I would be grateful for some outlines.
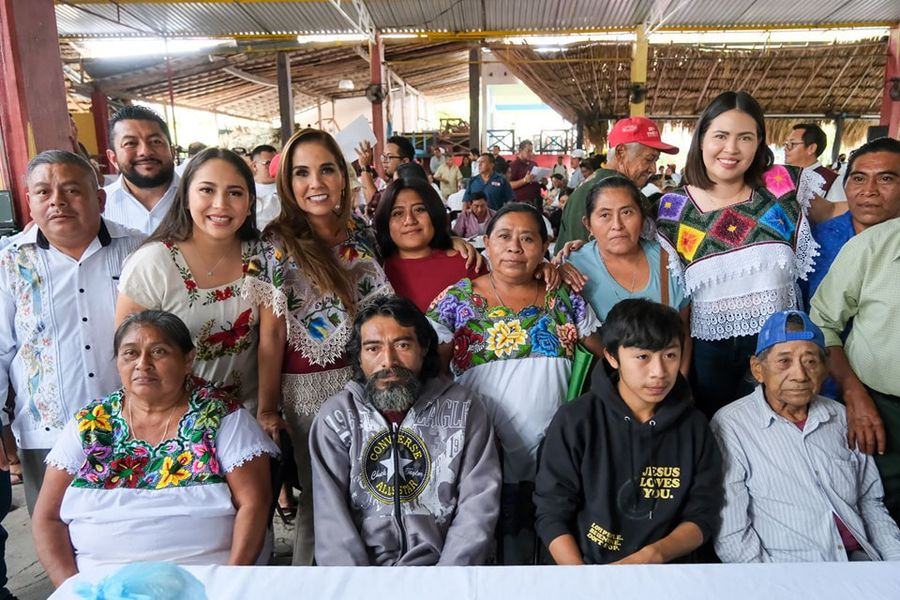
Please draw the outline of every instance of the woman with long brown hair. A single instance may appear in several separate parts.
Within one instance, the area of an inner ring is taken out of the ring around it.
[[[393,293],[376,258],[375,245],[363,223],[352,215],[351,181],[347,163],[331,135],[315,129],[304,129],[296,133],[283,148],[277,183],[282,213],[267,227],[264,253],[251,262],[252,283],[246,289],[252,302],[261,304],[259,360],[259,422],[275,440],[286,429],[291,436],[302,491],[297,511],[293,565],[311,565],[314,551],[310,464],[307,447],[310,423],[323,402],[346,384],[352,374],[345,356],[345,346],[352,332],[352,317],[361,305],[376,297]]]
[[[255,221],[255,188],[252,172],[238,155],[226,149],[208,148],[192,158],[182,176],[173,203],[159,227],[127,260],[122,270],[116,307],[116,323],[121,323],[128,315],[148,309],[162,310],[175,314],[187,325],[196,348],[195,374],[232,392],[254,414],[258,387],[256,373],[259,311],[256,304],[246,299],[242,289],[251,278],[247,277],[249,260],[262,252]]]

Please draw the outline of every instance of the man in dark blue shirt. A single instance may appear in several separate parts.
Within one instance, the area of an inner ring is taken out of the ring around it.
[[[472,193],[481,192],[486,196],[490,210],[498,210],[506,203],[513,200],[513,191],[505,177],[494,172],[494,156],[489,153],[483,153],[477,161],[478,173],[473,175],[470,179],[463,198],[463,202],[469,202]]]

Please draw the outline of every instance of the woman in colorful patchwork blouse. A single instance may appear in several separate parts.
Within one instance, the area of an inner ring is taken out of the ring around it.
[[[38,556],[55,586],[76,572],[101,565],[142,561],[170,561],[181,564],[216,564],[247,565],[257,563],[263,546],[271,497],[269,456],[277,456],[277,448],[247,411],[241,408],[230,394],[192,375],[195,350],[188,327],[176,316],[162,311],[145,311],[128,316],[117,329],[114,341],[117,368],[124,388],[88,404],[70,421],[47,458],[48,468],[32,521]]]
[[[746,376],[749,358],[755,349],[757,335],[766,319],[777,311],[798,307],[800,300],[796,281],[810,272],[815,246],[805,212],[822,179],[816,173],[774,164],[773,154],[767,145],[763,111],[755,99],[745,92],[725,92],[714,99],[701,115],[695,129],[684,172],[686,185],[660,197],[657,215],[659,241],[670,256],[672,270],[683,282],[692,302],[691,332],[694,342],[691,383],[698,406],[710,418],[718,408],[752,391],[752,384]]]
[[[503,562],[510,564],[530,562],[533,536],[533,512],[529,515],[538,448],[546,428],[566,394],[576,344],[580,341],[598,357],[603,353],[596,331],[600,324],[590,306],[577,294],[563,286],[549,293],[543,283],[532,276],[547,250],[548,233],[540,213],[533,207],[520,203],[508,203],[493,216],[487,228],[486,248],[492,267],[491,273],[474,279],[463,279],[449,288],[435,300],[428,313],[441,343],[440,354],[458,381],[481,395],[493,422],[503,450],[504,504],[521,510],[505,510]]]
[[[251,171],[239,156],[226,149],[208,148],[192,158],[183,174],[171,208],[153,235],[128,258],[122,270],[115,319],[120,323],[127,315],[146,309],[164,310],[175,314],[186,323],[196,346],[195,374],[208,381],[227,386],[253,414],[256,408],[257,386],[258,307],[242,296],[250,258],[262,252],[255,225],[255,185]]]
[[[311,128],[297,132],[283,148],[277,183],[282,214],[267,227],[263,253],[251,260],[249,285],[246,292],[252,304],[261,304],[259,363],[259,422],[273,438],[278,439],[281,430],[287,430],[292,440],[301,488],[295,525],[293,565],[311,565],[314,549],[312,490],[308,445],[309,426],[322,403],[348,383],[351,373],[344,350],[351,333],[353,316],[358,307],[374,298],[394,293],[376,259],[375,246],[363,222],[352,216],[351,183],[347,163],[331,135]]]

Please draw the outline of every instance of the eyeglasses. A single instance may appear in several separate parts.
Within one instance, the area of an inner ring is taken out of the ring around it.
[[[794,146],[798,145],[802,145],[803,143],[802,141],[786,140],[782,145],[785,149],[791,150]]]
[[[382,161],[386,161],[395,159],[399,160],[403,158],[402,157],[398,155],[385,154],[381,154],[381,159]]]
[[[263,161],[261,160],[256,160],[255,163],[264,166],[269,166],[272,162],[272,160]]]

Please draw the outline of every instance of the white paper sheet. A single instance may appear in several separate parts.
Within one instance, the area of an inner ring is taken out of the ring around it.
[[[348,162],[352,162],[358,158],[355,148],[363,141],[368,140],[374,148],[377,139],[368,121],[364,116],[361,115],[335,135],[335,139]]]

